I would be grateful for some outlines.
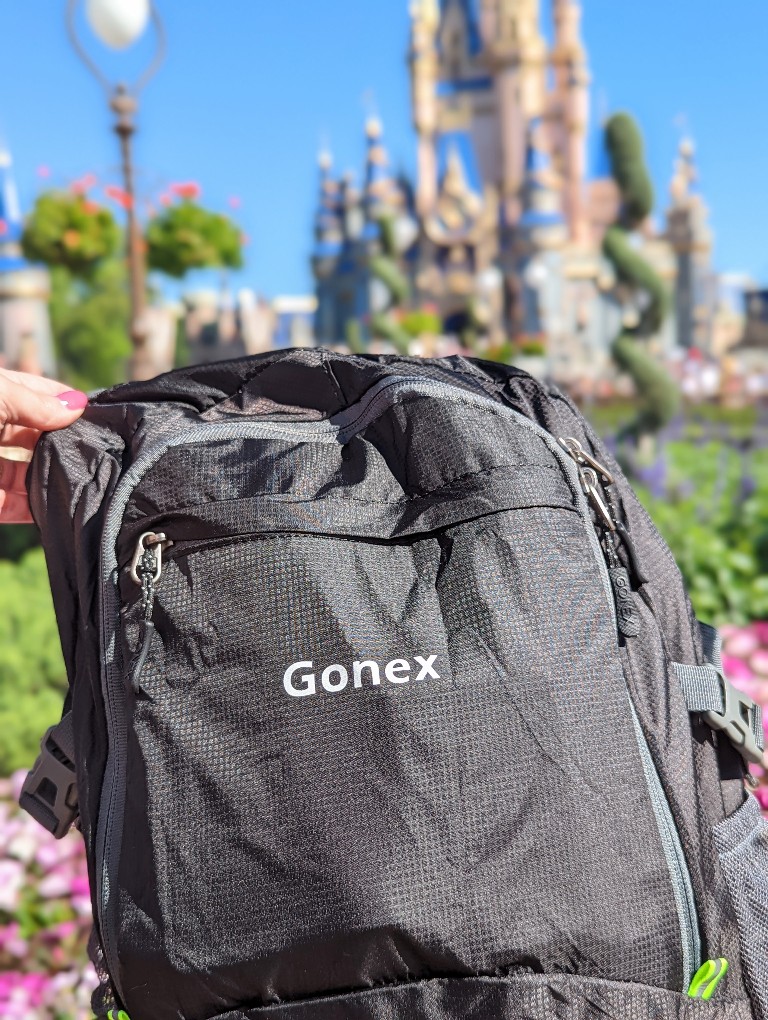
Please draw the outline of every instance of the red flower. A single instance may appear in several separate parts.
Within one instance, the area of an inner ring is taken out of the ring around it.
[[[88,215],[94,215],[98,213],[100,209],[99,205],[92,201],[87,200],[83,204],[83,211]]]
[[[70,190],[76,194],[82,195],[96,185],[97,181],[97,177],[93,173],[89,173],[71,183]]]
[[[202,194],[202,190],[199,184],[195,182],[181,182],[170,185],[170,191],[174,194],[183,199],[192,200],[196,200],[200,198]]]
[[[162,206],[167,207],[171,205],[173,201],[173,197],[166,192],[159,197],[159,201]]]
[[[128,210],[132,208],[133,202],[132,196],[122,189],[116,186],[110,185],[104,188],[105,194],[124,209]]]
[[[4,236],[8,233],[9,229],[8,223],[4,220],[0,218],[0,236]]]

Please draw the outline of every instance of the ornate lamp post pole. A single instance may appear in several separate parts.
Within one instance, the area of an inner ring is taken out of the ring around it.
[[[114,129],[120,140],[127,219],[127,251],[130,283],[131,313],[130,331],[133,347],[131,379],[149,378],[154,374],[146,315],[145,259],[139,222],[137,217],[132,147],[132,140],[136,130],[136,116],[139,94],[158,70],[164,58],[166,41],[163,24],[152,0],[86,0],[86,16],[93,31],[104,44],[114,49],[124,49],[138,40],[151,20],[154,24],[157,42],[153,58],[146,70],[131,87],[121,83],[114,86],[87,52],[78,35],[76,17],[80,0],[69,0],[67,14],[68,33],[75,51],[104,88],[109,98],[110,107],[116,117]]]

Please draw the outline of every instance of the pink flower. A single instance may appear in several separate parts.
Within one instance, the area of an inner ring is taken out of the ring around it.
[[[20,896],[24,881],[24,869],[22,863],[11,859],[6,860],[0,860],[0,910],[13,914],[18,906]]]
[[[11,777],[11,796],[13,801],[18,802],[24,781],[26,780],[27,774],[26,770],[21,769],[16,771]]]
[[[764,621],[759,622],[752,623],[752,629],[755,635],[762,646],[768,647],[768,622]]]
[[[4,952],[18,958],[22,958],[26,955],[28,947],[28,942],[20,936],[20,928],[19,923],[15,922],[4,927],[0,927],[0,952]]]
[[[762,649],[758,649],[749,657],[749,663],[753,670],[762,677],[768,677],[768,650]]]
[[[759,640],[752,628],[740,628],[733,631],[732,633],[724,643],[724,651],[728,656],[742,659],[746,659],[750,655],[759,647]]]
[[[729,653],[722,656],[723,667],[726,675],[735,683],[739,685],[744,681],[753,681],[754,677],[752,672],[747,664],[743,659],[734,657]]]
[[[71,873],[62,869],[57,869],[50,872],[37,886],[38,893],[44,898],[49,898],[49,899],[69,896],[72,882],[72,877]]]

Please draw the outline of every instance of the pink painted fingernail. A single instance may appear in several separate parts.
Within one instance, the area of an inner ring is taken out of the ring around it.
[[[70,409],[82,409],[86,407],[88,403],[88,396],[84,392],[76,390],[69,390],[59,394],[58,399],[64,406]]]

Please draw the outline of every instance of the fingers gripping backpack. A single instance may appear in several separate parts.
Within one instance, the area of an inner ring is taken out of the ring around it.
[[[617,467],[568,398],[515,369],[458,358],[350,357],[314,350],[284,352],[185,370],[101,392],[75,426],[42,439],[30,471],[30,498],[46,551],[70,685],[63,722],[49,733],[21,798],[30,812],[59,836],[78,818],[87,849],[95,920],[94,952],[105,981],[93,1004],[99,1017],[124,1011],[134,1020],[333,1020],[499,1018],[768,1020],[768,833],[744,777],[763,749],[759,710],[723,676],[716,634],[695,620],[674,560]]]

